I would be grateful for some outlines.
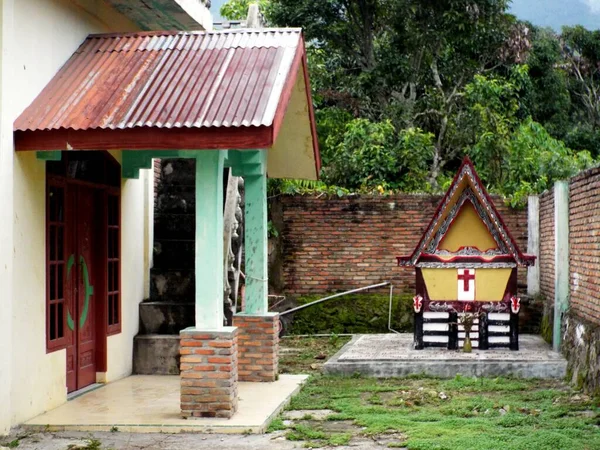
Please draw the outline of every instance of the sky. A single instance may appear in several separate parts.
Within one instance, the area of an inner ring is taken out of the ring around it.
[[[581,24],[590,29],[600,29],[600,0],[512,0],[511,12],[521,19],[531,21],[534,25],[551,27],[558,31],[565,25],[570,25]],[[228,0],[212,0],[211,10],[215,23],[222,20],[219,14],[219,8]]]
[[[219,11],[222,5],[228,1],[229,0],[212,0],[211,2],[211,6],[210,10],[213,16],[213,21],[215,22],[219,22],[223,20],[219,13]],[[599,2],[600,4],[600,0],[596,0]]]
[[[581,24],[590,29],[600,29],[600,0],[512,0],[511,12],[521,19],[531,21],[534,25],[551,27],[560,32],[561,26]]]

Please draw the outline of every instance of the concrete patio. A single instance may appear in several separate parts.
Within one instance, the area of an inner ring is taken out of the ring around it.
[[[380,334],[376,335],[357,335],[324,365],[324,373],[350,375],[357,373],[368,376],[383,377],[398,377],[421,374],[445,378],[450,378],[458,375],[484,377],[510,376],[524,378],[560,379],[566,376],[567,362],[562,355],[555,351],[538,335],[520,335],[520,351],[511,351],[507,349],[493,349],[482,351],[474,349],[472,353],[464,353],[460,351],[452,351],[442,348],[426,348],[422,350],[413,350],[413,334]]]
[[[298,392],[307,375],[281,375],[277,381],[270,383],[239,382],[239,409],[231,419],[214,418],[182,419],[180,408],[180,378],[176,376],[132,376],[104,386],[75,398],[59,407],[43,414],[25,423],[23,428],[34,431],[116,431],[148,433],[169,433],[192,432],[221,433],[263,433],[273,418],[286,406],[293,395]]]

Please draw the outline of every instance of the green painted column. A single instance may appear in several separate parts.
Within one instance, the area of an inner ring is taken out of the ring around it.
[[[567,181],[560,181],[555,183],[554,190],[554,212],[555,234],[555,293],[554,316],[553,339],[553,346],[554,350],[559,351],[561,346],[563,313],[569,308],[570,282],[569,251],[569,185]]]
[[[245,185],[245,253],[246,287],[245,314],[265,314],[268,310],[268,245],[267,222],[267,203],[266,150],[254,151],[252,158],[255,162],[254,171],[244,177]]]
[[[196,297],[195,306],[195,328],[202,330],[219,330],[223,328],[223,292],[224,288],[223,271],[223,175],[225,151],[210,150],[197,152],[196,159],[196,209],[195,264]]]

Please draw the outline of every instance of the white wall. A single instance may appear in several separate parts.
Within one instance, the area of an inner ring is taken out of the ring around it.
[[[8,428],[56,406],[66,400],[65,350],[46,354],[45,345],[45,251],[44,245],[45,215],[45,165],[32,154],[14,154],[12,126],[15,118],[35,97],[77,48],[89,33],[136,30],[133,24],[108,8],[96,17],[67,0],[2,0],[2,36],[0,136],[0,259],[0,403],[0,435],[6,433]],[[109,349],[127,347],[124,351],[109,358],[109,379],[126,375],[131,366],[131,350],[133,335],[137,330],[137,304],[143,297],[143,238],[138,238],[123,246],[123,287],[124,321],[122,334],[109,339]],[[128,181],[123,184],[123,210],[128,216],[143,208],[143,182]],[[123,244],[135,235],[143,237],[143,213],[137,222],[129,224],[130,217],[123,217]],[[131,316],[135,305],[135,321]]]
[[[121,333],[108,337],[107,346],[107,372],[101,376],[99,381],[110,382],[132,374],[133,350],[133,339],[139,330],[139,304],[144,298],[145,290],[146,274],[149,270],[147,255],[147,243],[145,230],[146,210],[144,199],[147,179],[153,172],[148,170],[140,170],[140,180],[123,180],[121,186],[121,209],[122,219],[121,242],[121,285],[122,329]],[[120,152],[111,152],[116,159],[121,161]]]
[[[11,368],[12,336],[12,279],[13,269],[12,265],[13,207],[12,197],[13,193],[13,178],[12,169],[13,163],[12,140],[12,117],[9,111],[10,103],[8,95],[3,95],[4,87],[10,82],[10,74],[8,70],[9,55],[6,49],[10,44],[12,36],[12,2],[5,0],[0,3],[0,42],[2,51],[0,55],[0,197],[2,204],[0,211],[0,375],[0,429],[0,435],[7,433],[11,423],[10,394],[12,377]]]

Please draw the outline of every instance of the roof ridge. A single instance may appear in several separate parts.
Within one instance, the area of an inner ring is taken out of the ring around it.
[[[244,33],[249,34],[262,34],[279,32],[284,33],[302,33],[302,28],[296,27],[286,27],[282,28],[263,28],[259,29],[255,28],[241,28],[221,30],[207,30],[185,31],[164,30],[156,31],[145,31],[101,33],[89,34],[86,39],[111,38],[124,37],[122,38],[165,36],[177,36],[196,35],[229,34],[240,34]]]

